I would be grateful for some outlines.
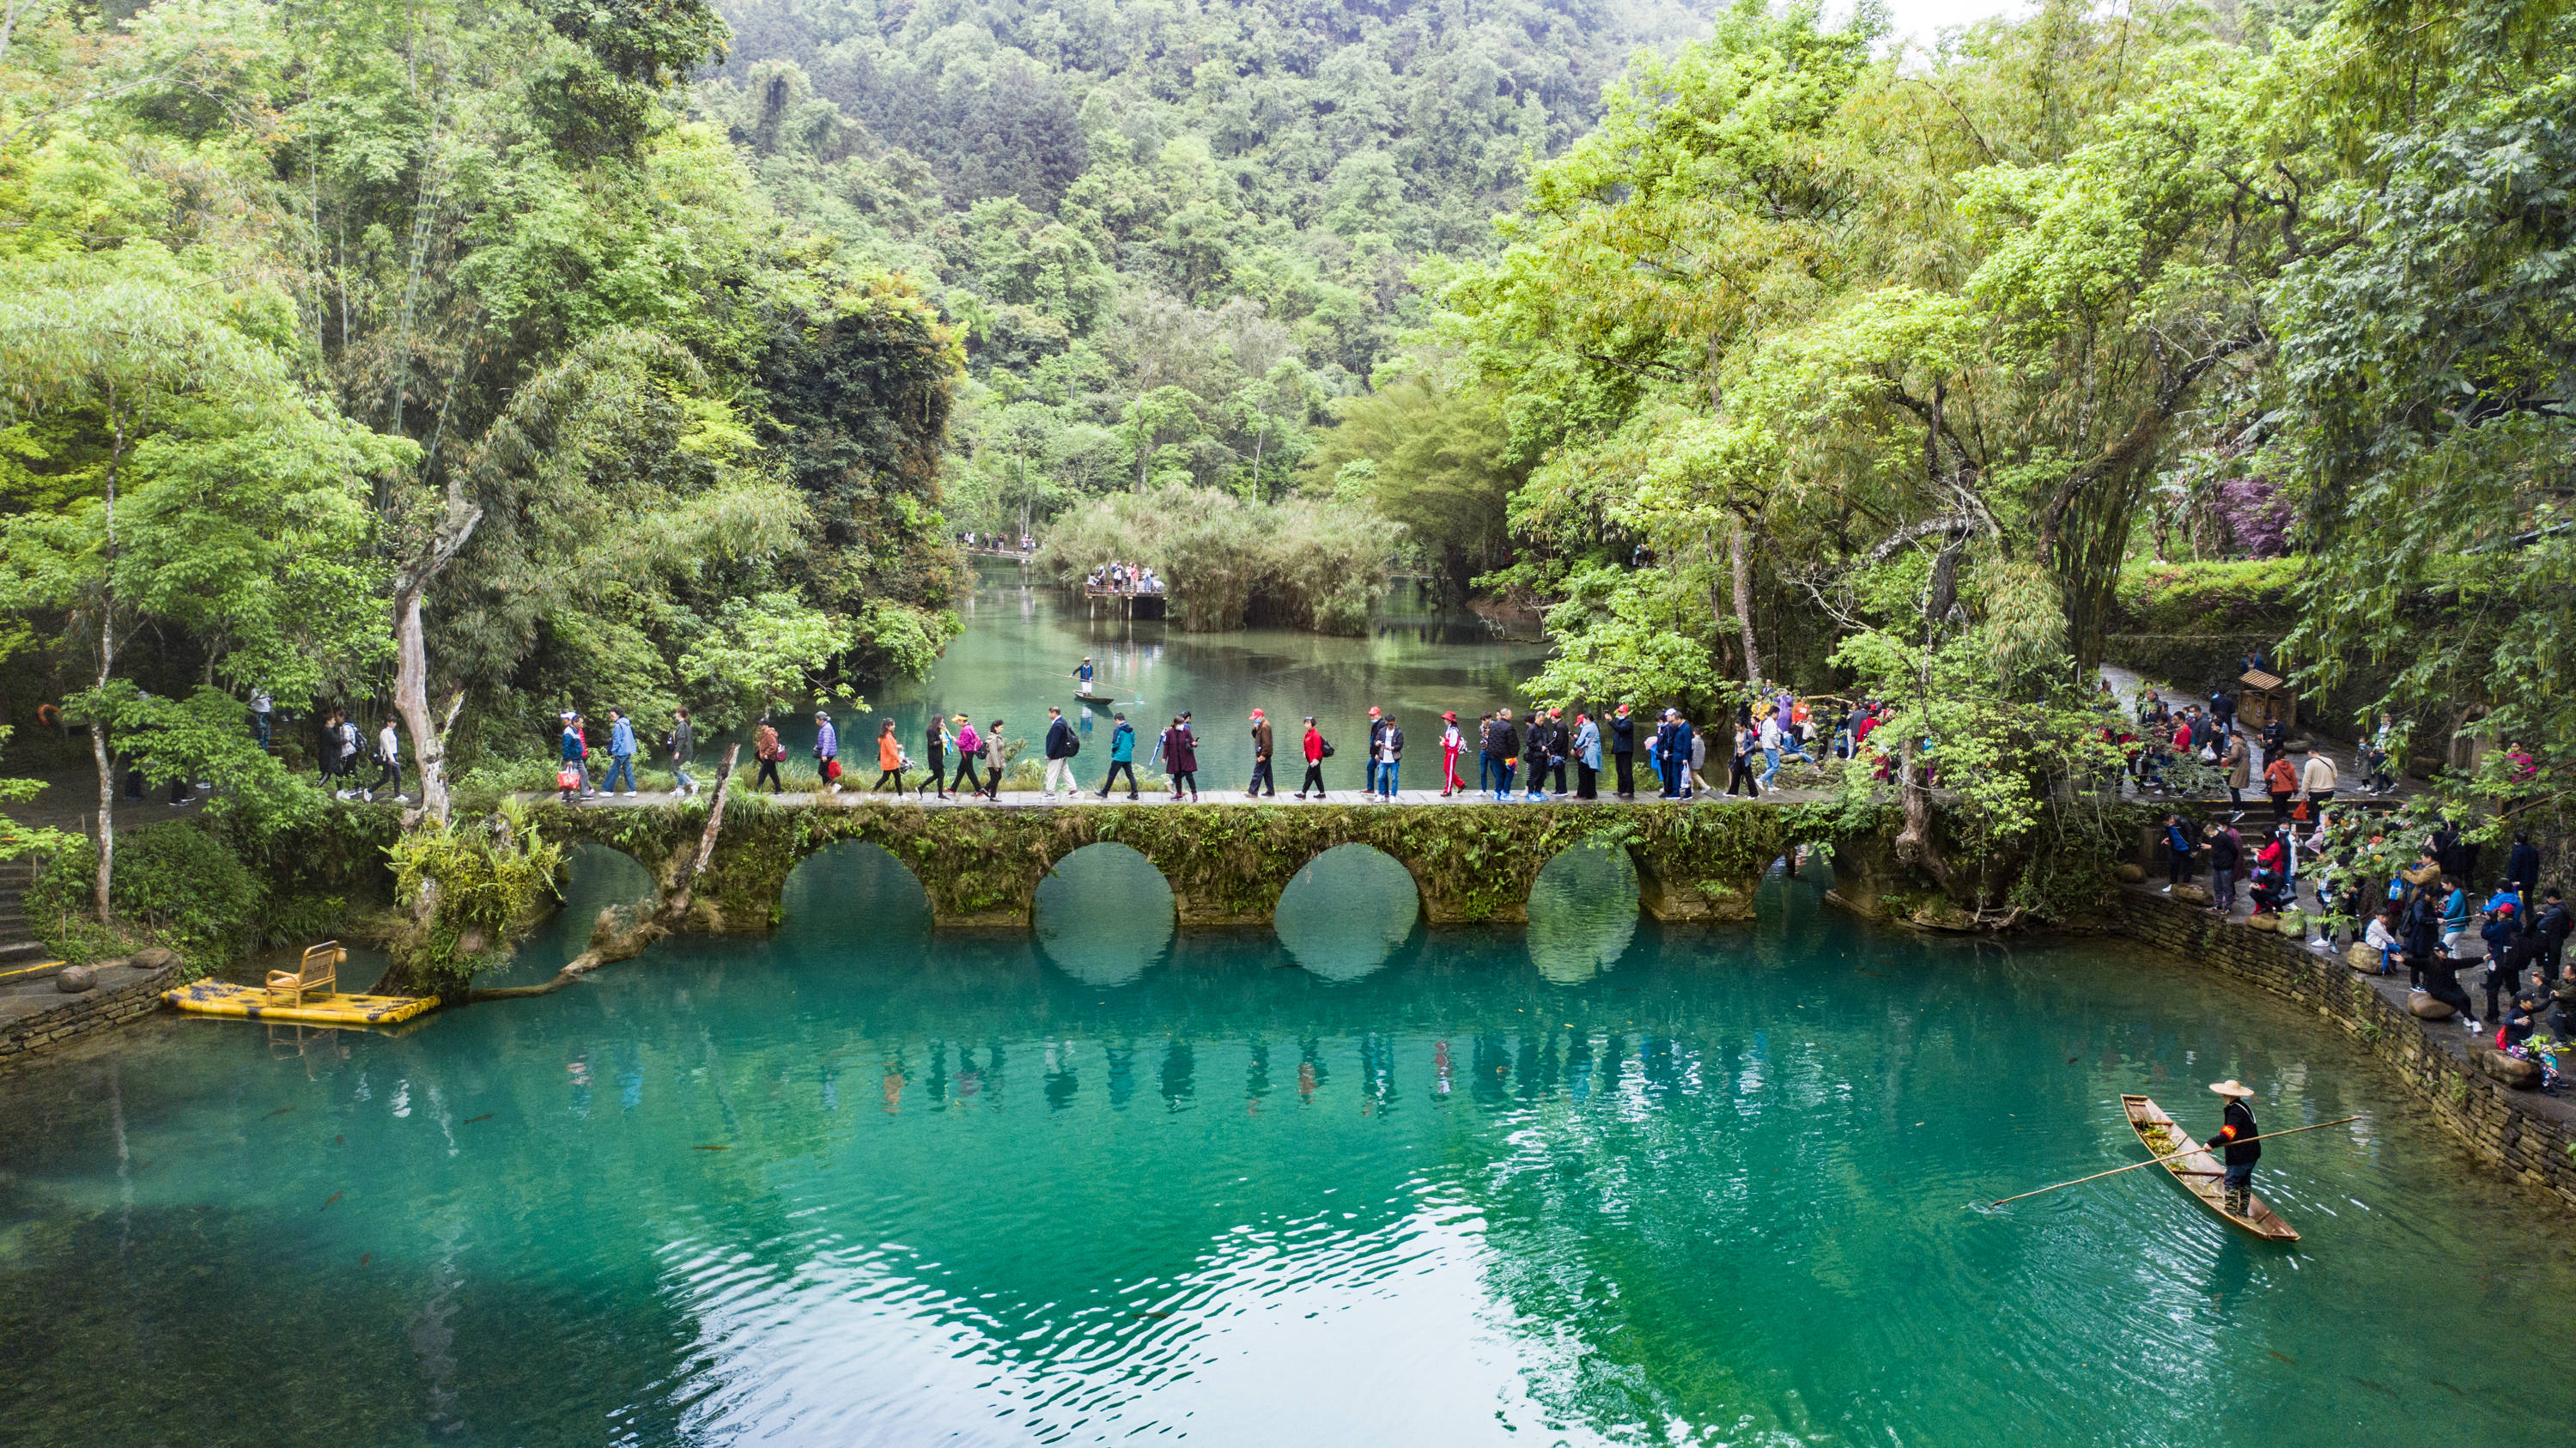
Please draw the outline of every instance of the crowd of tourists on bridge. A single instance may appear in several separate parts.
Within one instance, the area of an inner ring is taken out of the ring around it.
[[[1370,707],[1357,758],[1363,799],[1393,803],[1401,791],[1409,748],[1418,768],[1432,768],[1440,797],[1487,796],[1498,803],[1582,800],[1639,798],[1640,781],[1652,797],[1681,800],[1722,794],[1758,798],[1788,765],[1861,755],[1885,711],[1878,704],[1804,700],[1783,691],[1738,705],[1730,719],[1695,724],[1677,707],[1646,714],[1627,702],[1597,713],[1586,707],[1495,708],[1468,722],[1451,710],[1409,732],[1392,711]],[[916,761],[892,718],[880,721],[873,791],[999,802],[1006,768],[1016,753],[1006,721],[957,713],[929,720]],[[1141,766],[1178,802],[1201,799],[1202,726],[1188,710],[1174,714],[1149,737],[1120,709],[1108,719],[1107,764],[1092,797],[1142,799]],[[591,721],[569,710],[559,718],[557,787],[565,803],[637,791],[633,766],[643,745],[635,721],[612,707],[600,745],[593,747]],[[1292,800],[1326,798],[1326,763],[1343,756],[1315,715],[1284,728],[1255,708],[1239,737],[1249,768],[1245,798],[1275,799],[1282,744],[1303,767]],[[1092,730],[1051,707],[1041,733],[1044,798],[1069,800],[1087,792],[1074,763]],[[696,792],[694,732],[687,709],[676,709],[658,745],[682,795]],[[752,733],[753,789],[786,790],[779,769],[789,756],[774,721],[764,715]],[[816,711],[813,755],[818,782],[830,793],[847,789],[839,732],[828,711]],[[1713,758],[1728,776],[1722,791],[1709,773]]]

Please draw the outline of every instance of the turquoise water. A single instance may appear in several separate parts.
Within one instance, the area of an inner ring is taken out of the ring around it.
[[[1637,920],[1615,856],[1568,857],[1549,867],[1528,932],[1422,931],[1391,861],[1337,851],[1289,891],[1276,932],[1173,933],[1161,883],[1112,846],[1075,855],[1045,890],[1035,933],[932,937],[911,879],[863,848],[820,857],[791,881],[789,926],[771,939],[675,941],[557,996],[449,1012],[404,1035],[275,1035],[248,1024],[163,1018],[0,1085],[0,1443],[362,1445],[1125,1443],[2525,1444],[2576,1407],[2561,1364],[2576,1240],[2556,1216],[2481,1180],[2375,1065],[2286,1006],[2112,944],[1997,946],[1862,928],[1775,877],[1753,925],[1680,931]],[[2220,1075],[2254,1081],[2269,1128],[2362,1112],[2363,1121],[2278,1144],[2259,1185],[2307,1239],[2285,1251],[2235,1237],[2147,1171],[1991,1212],[1967,1204],[2138,1158],[2116,1097],[2143,1088],[2205,1131]]]

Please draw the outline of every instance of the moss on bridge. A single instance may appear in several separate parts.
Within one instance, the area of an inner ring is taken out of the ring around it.
[[[847,840],[884,847],[920,879],[942,926],[1027,925],[1039,882],[1065,857],[1089,845],[1115,842],[1144,854],[1172,886],[1182,924],[1265,924],[1294,874],[1325,850],[1354,842],[1381,850],[1411,872],[1434,924],[1519,921],[1538,871],[1566,848],[1597,842],[1625,847],[1638,867],[1644,907],[1665,919],[1732,919],[1750,915],[1752,890],[1768,865],[1797,843],[1831,839],[1836,815],[1825,806],[1741,804],[1534,804],[1497,807],[1232,804],[933,809],[875,801],[789,804],[737,795],[705,876],[698,883],[689,925],[704,930],[759,930],[775,925],[787,875],[809,854]],[[597,842],[641,860],[667,895],[694,854],[706,815],[702,800],[657,805],[537,807],[535,821],[552,839]]]

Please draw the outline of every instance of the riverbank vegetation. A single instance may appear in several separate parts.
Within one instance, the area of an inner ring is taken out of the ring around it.
[[[1975,852],[2039,854],[2053,793],[2097,774],[2095,666],[2158,662],[2196,685],[2263,645],[2335,729],[2386,703],[2487,799],[2563,814],[2576,727],[2564,710],[2576,543],[2563,492],[2575,17],[2564,0],[2046,4],[1909,44],[1870,6],[1493,6],[851,10],[809,1],[343,6],[175,0],[130,11],[27,0],[0,30],[0,706],[36,755],[95,775],[88,911],[118,919],[115,814],[125,780],[213,782],[214,834],[246,859],[310,832],[334,801],[244,726],[254,696],[298,724],[346,706],[365,745],[395,716],[423,832],[447,831],[456,775],[516,776],[567,708],[727,726],[782,697],[841,696],[931,663],[957,628],[958,531],[1045,530],[1061,578],[1119,557],[1158,569],[1183,626],[1360,629],[1389,557],[1545,611],[1556,657],[1527,686],[1539,701],[1678,701],[1705,722],[1767,684],[1887,701],[1890,779],[1846,771],[1857,799],[1903,810],[1916,866],[1943,869],[1921,811],[1938,772]],[[404,906],[440,920],[434,868]],[[2532,764],[2481,764],[2506,739]]]
[[[1153,560],[1157,570],[1187,584],[1170,599],[1171,618],[1191,631],[1222,631],[1263,624],[1352,637],[1363,634],[1371,611],[1385,590],[1386,526],[1374,511],[1335,500],[1295,497],[1262,503],[1169,482],[1150,492],[1115,495],[1090,502],[1060,518],[1050,532],[1038,564],[1076,580],[1111,560]]]

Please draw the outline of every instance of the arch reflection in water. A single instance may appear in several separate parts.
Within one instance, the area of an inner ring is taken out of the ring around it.
[[[782,888],[780,937],[806,944],[880,938],[889,934],[909,936],[927,933],[933,923],[931,906],[924,886],[894,855],[874,843],[844,840],[809,855],[795,867]]]
[[[1035,932],[1043,954],[1060,969],[1089,985],[1107,987],[1131,983],[1164,957],[1173,935],[1176,912],[1169,884],[1144,856],[1123,844],[1094,844],[1070,853],[1040,882],[1035,895]]]
[[[1548,862],[1534,881],[1527,909],[1526,947],[1542,977],[1563,984],[1579,984],[1614,966],[1627,949],[1636,930],[1639,908],[1638,874],[1624,846],[1603,841],[1570,847]]]
[[[1383,967],[1414,933],[1421,913],[1418,889],[1409,872],[1390,856],[1363,844],[1344,844],[1321,853],[1300,870],[1282,894],[1274,913],[1274,927],[1297,964],[1330,982],[1359,979]]]

